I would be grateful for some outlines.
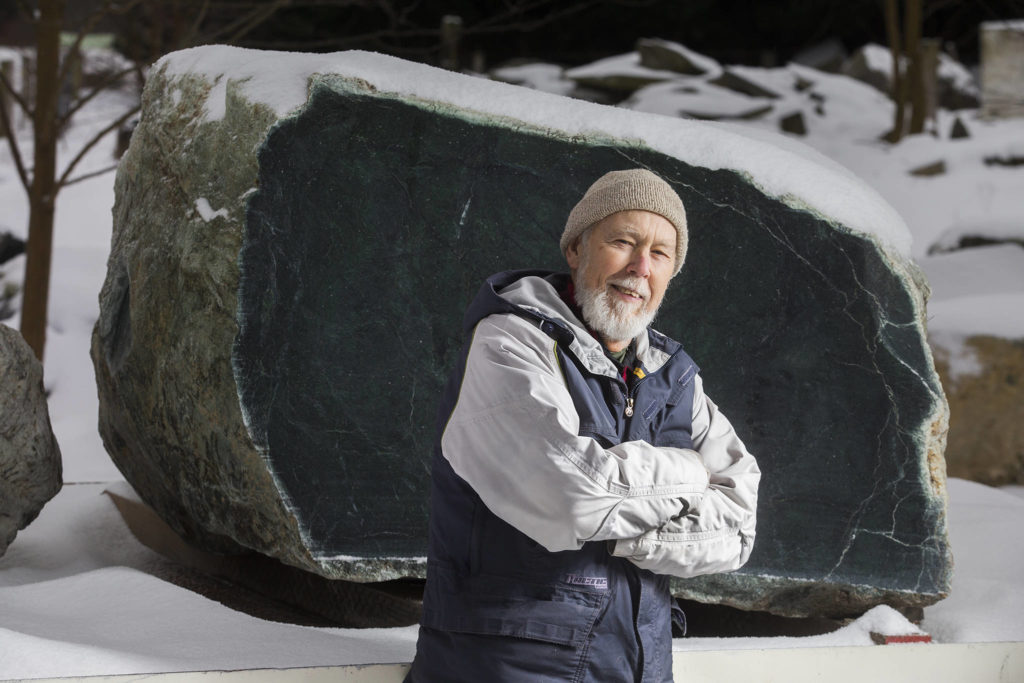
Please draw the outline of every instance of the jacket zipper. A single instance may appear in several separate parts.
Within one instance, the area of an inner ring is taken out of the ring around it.
[[[640,384],[647,379],[646,375],[635,380],[631,389],[627,384],[626,387],[627,389],[626,404],[624,412],[625,417],[630,418],[634,415],[635,395]]]

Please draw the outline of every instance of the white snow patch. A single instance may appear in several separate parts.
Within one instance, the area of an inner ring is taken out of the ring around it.
[[[871,70],[889,73],[892,71],[892,53],[887,47],[872,43],[868,43],[860,49],[864,55],[866,64]]]
[[[869,610],[856,620],[832,632],[816,636],[800,637],[709,638],[697,638],[673,639],[673,651],[773,649],[800,647],[825,647],[870,646],[874,644],[871,638],[872,633],[892,636],[899,635],[919,635],[925,633],[892,607],[880,605]]]
[[[574,90],[575,84],[564,77],[563,69],[556,65],[539,63],[506,66],[494,69],[491,73],[494,78],[511,84],[524,86],[534,90],[561,95],[567,95]]]
[[[938,77],[942,80],[948,80],[960,91],[976,95],[979,95],[979,89],[974,75],[963,65],[944,52],[939,52]]]
[[[980,25],[983,30],[999,30],[1024,31],[1024,19],[1017,19],[1015,20],[997,20],[982,22]]]
[[[1014,244],[1001,244],[971,248],[922,258],[918,261],[932,286],[932,297],[928,305],[929,320],[928,327],[932,334],[942,331],[963,334],[989,335],[1013,339],[1024,339],[1024,249]]]
[[[227,218],[229,217],[228,209],[224,208],[217,210],[213,210],[208,200],[203,197],[201,197],[195,200],[195,206],[201,217],[205,222],[209,222],[218,217]]]
[[[950,502],[948,513],[949,536],[956,562],[950,596],[925,610],[925,617],[920,626],[937,641],[959,643],[1024,641],[1024,583],[1020,571],[1024,558],[1024,498],[973,482],[951,478],[947,483]]]
[[[984,369],[974,349],[966,344],[967,335],[943,330],[929,330],[929,339],[936,351],[937,358],[941,358],[948,363],[949,373],[949,379],[954,382],[962,378],[980,375]]]

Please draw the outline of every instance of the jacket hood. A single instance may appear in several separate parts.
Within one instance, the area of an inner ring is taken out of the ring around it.
[[[463,321],[463,332],[469,334],[479,321],[491,314],[513,314],[536,320],[543,331],[564,346],[592,373],[618,377],[619,371],[607,356],[601,343],[587,329],[585,325],[562,299],[559,293],[567,287],[570,274],[544,270],[512,270],[490,276],[481,287],[467,311]],[[679,344],[648,327],[647,333],[637,336],[637,357],[648,373],[657,371],[680,348]]]

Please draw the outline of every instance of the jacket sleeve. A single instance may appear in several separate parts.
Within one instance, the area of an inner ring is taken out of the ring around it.
[[[699,454],[691,450],[655,447],[643,441],[626,442],[607,449],[591,438],[578,436],[579,419],[561,373],[553,340],[519,316],[504,315],[487,317],[476,326],[457,402],[441,437],[442,454],[492,512],[552,552],[579,548],[584,542],[638,537],[697,506],[708,486],[708,474]]]
[[[637,537],[616,542],[613,555],[626,557],[639,566],[658,573],[684,577],[735,570],[747,562],[754,543],[758,486],[760,474],[756,461],[740,440],[728,420],[705,394],[698,375],[694,398],[693,433],[694,449],[699,453],[709,471],[709,488],[698,509],[692,509]]]

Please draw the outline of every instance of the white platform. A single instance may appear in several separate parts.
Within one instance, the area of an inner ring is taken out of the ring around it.
[[[930,683],[1024,683],[1024,643],[1009,643],[881,645],[877,646],[674,652],[674,678],[681,683],[718,682],[722,681],[808,683],[870,682],[875,683],[926,681]],[[160,683],[400,683],[408,669],[408,664],[382,664],[378,665],[156,674],[47,679],[37,681],[99,683],[145,680]]]

